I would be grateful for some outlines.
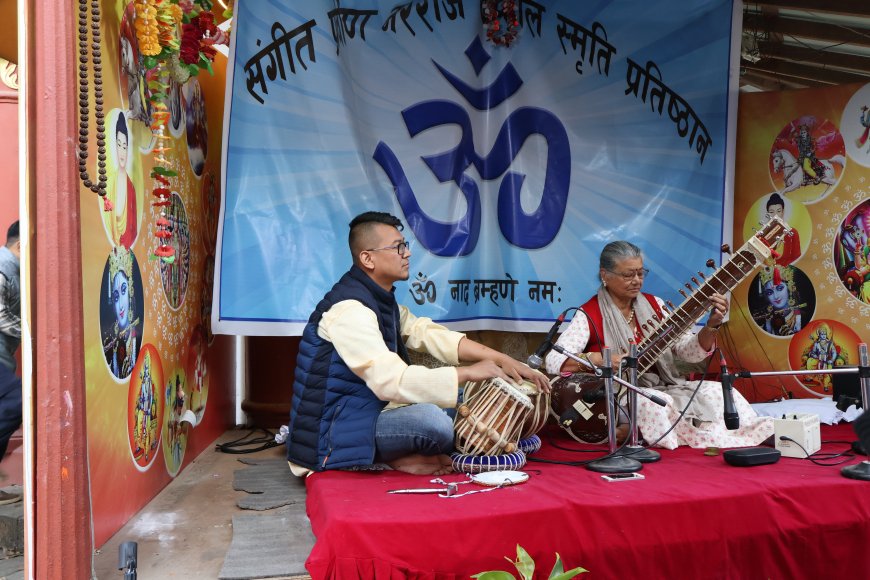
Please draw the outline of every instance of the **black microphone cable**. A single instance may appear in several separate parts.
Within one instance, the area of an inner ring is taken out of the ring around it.
[[[250,430],[247,435],[235,440],[215,445],[215,450],[229,454],[244,454],[253,453],[282,445],[275,441],[275,434],[264,428],[258,427]],[[265,435],[261,437],[252,437],[258,431],[262,431]],[[247,448],[253,445],[259,445],[254,448]]]
[[[806,456],[798,459],[808,460],[817,465],[824,466],[835,466],[850,461],[856,455],[848,450],[838,453],[821,453],[817,452],[813,454],[808,453],[806,449],[796,440],[786,435],[782,435],[778,437],[782,441],[788,441],[793,443],[799,447],[803,451]],[[839,458],[844,458],[839,461],[831,461]],[[827,463],[822,462],[827,460]]]

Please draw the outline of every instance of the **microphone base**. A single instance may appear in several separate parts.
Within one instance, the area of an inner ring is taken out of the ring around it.
[[[870,461],[864,461],[857,464],[847,466],[842,468],[841,473],[844,477],[852,479],[870,481]]]
[[[628,445],[616,452],[617,454],[637,461],[641,463],[653,463],[659,461],[661,458],[661,454],[653,450],[639,446],[632,446]]]
[[[639,471],[643,468],[641,462],[630,458],[617,455],[594,461],[586,465],[587,470],[602,473],[630,473]]]

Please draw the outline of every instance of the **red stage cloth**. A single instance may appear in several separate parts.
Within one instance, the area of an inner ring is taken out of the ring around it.
[[[731,467],[719,456],[704,456],[703,450],[680,448],[674,451],[660,450],[662,461],[643,465],[644,480],[606,483],[599,474],[585,468],[529,462],[523,470],[531,475],[527,483],[461,498],[441,498],[434,495],[393,495],[385,493],[389,489],[433,487],[428,477],[391,472],[370,473],[337,471],[314,474],[307,479],[307,509],[317,541],[305,565],[313,578],[399,578],[442,579],[465,578],[486,570],[515,570],[505,558],[514,559],[518,543],[537,561],[537,577],[547,578],[558,551],[567,569],[581,565],[592,573],[585,578],[726,578],[731,579],[870,578],[870,482],[850,480],[840,475],[841,466],[819,466],[805,460],[784,457],[776,464],[751,467]],[[598,456],[561,451],[546,444],[533,456],[574,461]],[[850,425],[822,426],[822,441],[856,439]],[[552,436],[561,445],[586,449],[557,431]],[[825,443],[821,452],[837,452],[848,448],[847,444]],[[461,475],[443,476],[446,481],[461,480]]]

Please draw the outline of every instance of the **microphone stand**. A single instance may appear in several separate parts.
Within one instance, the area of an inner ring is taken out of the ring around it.
[[[868,357],[868,348],[866,343],[861,343],[858,345],[859,355],[859,362],[858,371],[862,400],[862,407],[866,414],[870,405],[870,357]],[[859,463],[841,468],[841,474],[848,478],[870,481],[870,461],[866,460]],[[864,449],[864,453],[870,453],[870,450]]]
[[[850,368],[838,367],[830,369],[804,369],[793,371],[777,371],[753,372],[742,370],[735,373],[728,373],[731,378],[750,378],[756,376],[788,376],[801,375],[858,373],[861,388],[862,406],[866,413],[870,402],[870,357],[868,357],[868,348],[866,343],[860,343],[858,347],[859,353],[859,366]],[[841,468],[841,474],[848,478],[870,481],[870,460],[865,460],[859,463]]]
[[[622,455],[628,456],[642,463],[651,463],[661,460],[661,454],[654,450],[642,447],[639,443],[639,428],[637,420],[637,390],[631,389],[628,394],[629,417],[630,430],[628,443],[621,452]],[[628,382],[637,386],[638,371],[637,369],[638,359],[638,348],[635,342],[631,342],[629,355],[623,359],[629,371],[629,377]]]
[[[574,354],[568,351],[559,345],[552,343],[552,349],[570,359],[591,370],[597,377],[604,377],[605,369],[611,367],[598,367],[589,361]],[[615,376],[611,374],[611,380],[629,389],[630,391],[641,395],[660,406],[667,406],[666,401],[654,395],[645,392],[629,382]]]
[[[625,473],[636,472],[642,470],[642,464],[637,460],[617,454],[616,429],[617,418],[616,403],[613,385],[614,380],[612,366],[600,366],[601,375],[604,379],[607,407],[606,413],[608,430],[609,454],[603,458],[588,463],[585,467],[591,471],[603,473]],[[604,347],[601,352],[604,362],[611,361],[610,348]]]
[[[606,399],[607,403],[606,412],[606,418],[608,429],[609,454],[603,458],[586,464],[586,468],[592,471],[603,473],[627,473],[636,472],[642,470],[642,464],[636,460],[616,454],[616,425],[617,421],[616,406],[613,389],[614,379],[611,366],[597,367],[587,360],[569,352],[559,345],[553,344],[553,349],[581,365],[593,370],[595,375],[604,378]],[[605,361],[610,359],[610,349],[606,347],[601,351]],[[625,385],[635,389],[632,385]]]

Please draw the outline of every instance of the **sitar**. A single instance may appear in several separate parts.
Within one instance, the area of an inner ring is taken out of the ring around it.
[[[679,290],[685,299],[678,307],[667,301],[667,307],[662,309],[663,315],[640,323],[644,337],[638,345],[638,373],[650,371],[664,352],[668,349],[710,309],[709,299],[714,293],[727,294],[767,261],[774,257],[774,248],[791,230],[785,222],[777,217],[773,217],[718,269],[708,276],[699,271],[698,276],[691,279],[694,284],[684,284],[689,291]],[[602,391],[603,380],[589,373],[575,373],[569,376],[558,376],[551,383],[551,413],[571,437],[586,443],[598,443],[607,439],[607,425],[605,419],[606,402],[603,396],[589,397],[589,393]],[[560,419],[570,409],[576,410],[577,419],[563,423]],[[714,267],[711,259],[706,265]]]
[[[680,290],[685,299],[679,306],[675,307],[668,301],[663,318],[650,320],[641,324],[644,336],[638,345],[638,372],[641,374],[653,367],[663,352],[670,348],[679,337],[705,314],[709,307],[709,299],[714,293],[727,294],[774,255],[774,248],[791,231],[788,225],[778,217],[774,216],[720,267],[711,276],[705,276],[702,272],[698,272],[699,278],[691,277],[695,287],[688,283],[684,284],[691,293]]]

